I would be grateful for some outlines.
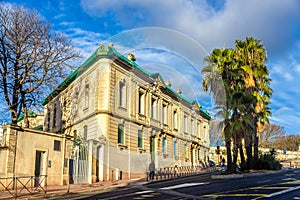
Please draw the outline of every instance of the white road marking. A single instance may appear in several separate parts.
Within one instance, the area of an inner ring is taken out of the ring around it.
[[[185,184],[181,184],[167,187],[161,188],[161,190],[178,189],[177,188],[189,187],[199,185],[204,185],[209,183],[183,183]]]
[[[269,180],[263,180],[265,181],[256,182],[259,183],[265,183],[271,181]]]
[[[296,186],[298,187],[292,187],[292,188],[281,191],[274,193],[271,194],[264,197],[268,197],[267,198],[276,196],[286,193],[296,190],[300,189],[300,186]]]
[[[135,194],[145,194],[153,192],[155,192],[151,190],[147,191],[149,190],[145,191],[135,192]]]

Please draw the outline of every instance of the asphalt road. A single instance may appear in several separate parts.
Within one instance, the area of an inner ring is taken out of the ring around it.
[[[132,184],[126,187],[120,188],[109,192],[96,194],[86,194],[83,196],[75,199],[125,199],[123,200],[132,199],[136,200],[151,199],[157,199],[161,200],[166,199],[220,199],[224,200],[228,199],[232,200],[237,199],[274,199],[278,200],[295,199],[300,199],[300,169],[296,169],[292,170],[284,170],[279,172],[262,174],[256,176],[252,176],[244,178],[232,179],[220,179],[216,180],[210,178],[212,174],[206,174],[170,180],[166,181],[154,182],[142,185],[138,184]]]

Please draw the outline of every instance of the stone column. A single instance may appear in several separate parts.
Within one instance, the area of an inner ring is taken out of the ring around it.
[[[88,142],[88,161],[87,165],[88,163],[87,176],[87,181],[90,185],[92,182],[92,167],[93,161],[92,163],[93,157],[93,142],[94,141],[90,140]]]

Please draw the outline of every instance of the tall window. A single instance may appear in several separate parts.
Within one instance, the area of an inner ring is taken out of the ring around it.
[[[139,92],[139,103],[138,101],[139,105],[138,104],[139,108],[138,106],[139,109],[138,110],[140,114],[145,114],[145,93],[141,92]]]
[[[166,153],[166,138],[162,138],[162,153]]]
[[[89,102],[89,84],[87,84],[85,85],[84,98],[84,108],[88,108]]]
[[[185,158],[188,158],[189,154],[188,156],[188,148],[187,144],[184,144],[185,154]]]
[[[47,117],[46,128],[47,126],[46,131],[48,131],[50,127],[50,123],[51,117],[50,110],[48,107]]]
[[[198,138],[201,138],[201,134],[200,136],[201,133],[200,128],[200,122],[198,120],[197,125],[197,132]]]
[[[178,129],[178,117],[177,110],[174,110],[173,117],[173,125],[174,129]]]
[[[152,98],[151,101],[151,118],[156,119],[157,119],[157,100],[154,98]]]
[[[124,81],[120,81],[119,86],[119,104],[120,106],[125,108],[126,106],[126,98],[127,94],[126,93],[126,85]]]
[[[188,133],[188,122],[187,115],[184,115],[184,133]]]
[[[84,128],[83,140],[86,141],[87,141],[88,128],[86,124],[83,128]]]
[[[118,126],[118,143],[121,144],[125,144],[125,137],[124,139],[125,135],[124,130],[124,126],[125,125],[121,124],[119,125]]]
[[[173,149],[174,156],[177,156],[177,143],[178,142],[174,141],[174,151]]]
[[[191,119],[191,135],[194,135],[194,121],[195,120]]]
[[[138,132],[138,148],[143,148],[143,132],[144,131],[140,130]]]
[[[56,105],[54,105],[53,114],[53,126],[51,127],[56,128],[56,119],[57,115],[56,117],[57,112]]]
[[[162,113],[162,122],[165,124],[167,124],[167,105],[165,104],[163,104]]]
[[[202,150],[198,149],[198,160],[201,160],[201,151]]]

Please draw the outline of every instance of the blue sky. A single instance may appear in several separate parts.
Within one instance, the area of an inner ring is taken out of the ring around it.
[[[52,23],[52,28],[56,31],[64,32],[67,36],[73,40],[75,46],[82,51],[85,58],[95,50],[100,42],[106,44],[112,42],[122,54],[134,53],[137,59],[137,63],[151,72],[160,72],[165,80],[170,80],[173,88],[181,88],[184,95],[191,99],[197,99],[207,110],[212,111],[212,99],[201,90],[201,76],[200,71],[204,64],[202,58],[210,53],[214,48],[233,47],[236,39],[242,40],[250,36],[262,41],[268,53],[268,60],[267,65],[271,73],[273,93],[271,106],[273,115],[270,122],[283,126],[288,134],[300,133],[300,108],[298,104],[300,97],[299,87],[300,83],[300,46],[300,2],[296,0],[242,0],[201,0],[197,1],[193,0],[128,0],[124,1],[114,0],[46,0],[9,0],[5,2],[18,4],[38,11],[48,22]]]

